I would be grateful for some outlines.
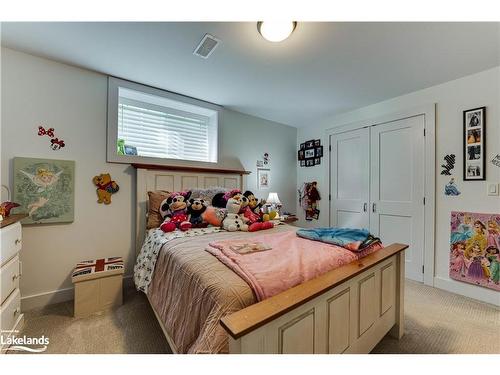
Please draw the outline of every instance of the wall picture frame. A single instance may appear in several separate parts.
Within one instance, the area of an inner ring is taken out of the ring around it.
[[[463,162],[463,176],[464,181],[480,181],[486,179],[486,107],[480,107],[463,111],[463,143],[464,147]]]
[[[305,159],[314,158],[315,156],[315,149],[313,148],[308,148],[310,149],[305,149],[304,153]]]
[[[317,158],[321,158],[323,155],[323,146],[317,146],[319,147],[315,147],[315,157]]]
[[[257,171],[257,185],[259,190],[265,190],[270,188],[270,169],[259,168]]]
[[[15,157],[13,161],[14,186],[13,193],[13,198],[15,202],[19,203],[18,212],[27,213],[29,216],[23,220],[23,224],[62,223],[74,222],[75,165],[74,161],[65,160],[43,159]]]

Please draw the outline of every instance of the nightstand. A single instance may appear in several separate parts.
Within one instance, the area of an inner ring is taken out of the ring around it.
[[[294,215],[289,215],[279,221],[286,224],[291,224],[297,221],[298,221],[298,217],[297,217]]]

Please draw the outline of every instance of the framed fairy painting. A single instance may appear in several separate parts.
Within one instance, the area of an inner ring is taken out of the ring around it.
[[[450,267],[449,274],[452,279],[489,288],[500,291],[500,214],[485,214],[466,212],[458,212],[452,211],[451,216],[450,259]]]
[[[74,194],[75,162],[64,160],[40,159],[16,157],[13,162],[14,176],[14,187],[13,195],[14,201],[20,204],[16,211],[27,213],[29,216],[23,220],[23,224],[46,223],[55,223],[72,222],[74,219]]]

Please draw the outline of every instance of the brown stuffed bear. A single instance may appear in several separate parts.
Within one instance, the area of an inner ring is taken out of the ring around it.
[[[101,174],[97,176],[93,177],[93,182],[97,187],[96,192],[98,196],[98,203],[111,204],[111,195],[115,193],[119,190],[119,186],[115,181],[111,180],[111,177],[109,173],[104,173],[106,174]]]

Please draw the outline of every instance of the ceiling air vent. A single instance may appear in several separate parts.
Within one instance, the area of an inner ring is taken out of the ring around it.
[[[209,34],[205,34],[205,35],[199,44],[194,51],[193,54],[202,58],[207,59],[212,53],[220,42],[220,40],[213,36]]]

